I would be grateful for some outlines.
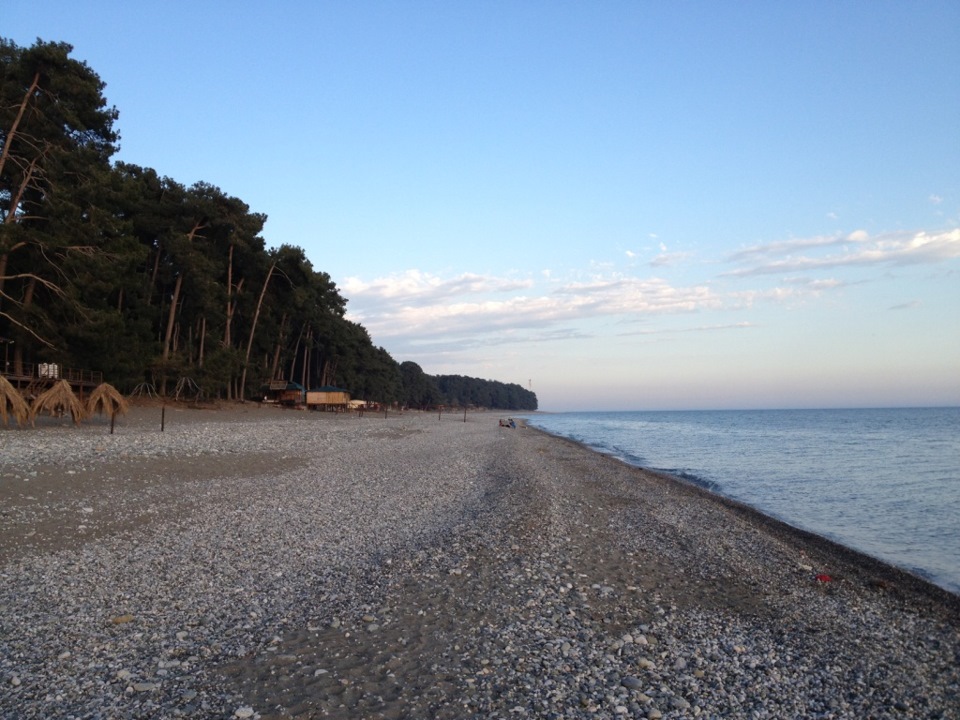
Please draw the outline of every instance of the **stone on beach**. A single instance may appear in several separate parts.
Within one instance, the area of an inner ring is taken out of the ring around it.
[[[500,434],[483,412],[461,420],[411,413],[386,419],[237,409],[225,412],[171,411],[163,434],[136,408],[109,437],[93,427],[2,432],[0,462],[0,679],[0,718],[88,717],[370,717],[868,717],[952,717],[960,684],[957,602],[950,597],[675,480],[642,471],[539,432]],[[832,583],[814,582],[813,568],[829,568]],[[81,533],[70,520],[80,515],[88,529]]]

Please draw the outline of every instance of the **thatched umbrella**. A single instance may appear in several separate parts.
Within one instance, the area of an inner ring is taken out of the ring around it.
[[[128,410],[128,403],[121,393],[108,383],[101,383],[90,395],[87,402],[87,412],[91,415],[95,413],[109,413],[111,421],[111,434],[113,434],[116,414],[125,414]]]
[[[32,421],[42,411],[49,411],[52,416],[67,412],[71,414],[74,424],[78,426],[86,414],[84,406],[76,396],[67,380],[60,380],[50,388],[39,395],[34,401],[30,410],[30,417]]]
[[[18,390],[4,377],[0,374],[0,416],[5,426],[8,422],[8,412],[16,420],[18,425],[22,425],[26,423],[30,417],[30,410],[29,406]]]

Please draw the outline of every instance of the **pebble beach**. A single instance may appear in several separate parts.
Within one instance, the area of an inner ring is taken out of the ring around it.
[[[331,414],[294,411],[248,404],[212,409],[137,407],[115,424],[96,418],[80,426],[45,418],[34,428],[0,427],[0,718],[784,718],[960,718],[960,598],[912,576],[671,477],[639,469],[527,427],[503,428],[494,413]]]

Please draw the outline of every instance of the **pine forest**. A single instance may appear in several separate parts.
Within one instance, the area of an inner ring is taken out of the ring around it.
[[[336,386],[371,402],[419,407],[447,405],[536,410],[536,394],[516,384],[451,375],[429,376],[415,362],[396,362],[384,348],[375,346],[366,328],[345,318],[346,301],[328,274],[314,267],[301,248],[287,244],[268,248],[261,234],[267,218],[214,185],[200,182],[188,187],[147,167],[112,160],[118,148],[117,112],[104,97],[105,84],[85,62],[72,58],[69,43],[39,41],[27,48],[0,37],[0,342],[5,375],[42,363],[95,370],[126,394],[146,385],[164,397],[186,378],[202,397],[230,400],[255,398],[266,383],[284,380],[306,387]]]

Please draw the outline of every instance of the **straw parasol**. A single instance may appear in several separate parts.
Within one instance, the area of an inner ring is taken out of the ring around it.
[[[24,425],[30,417],[30,410],[29,406],[20,393],[6,378],[0,375],[0,418],[5,426],[8,422],[8,412],[16,420],[18,425]]]
[[[60,380],[47,390],[40,394],[34,401],[30,410],[30,417],[32,421],[42,411],[49,411],[51,416],[69,412],[75,425],[79,425],[81,420],[85,417],[86,413],[83,405],[73,392],[69,383],[65,380]]]
[[[111,435],[114,428],[114,422],[116,414],[125,414],[129,409],[127,401],[119,391],[108,383],[102,383],[93,390],[87,401],[87,412],[91,415],[95,413],[109,413],[111,420]]]
[[[127,401],[119,391],[108,383],[102,383],[93,390],[90,395],[87,402],[87,410],[89,414],[100,413],[109,413],[111,416],[118,413],[125,414],[129,408]]]

